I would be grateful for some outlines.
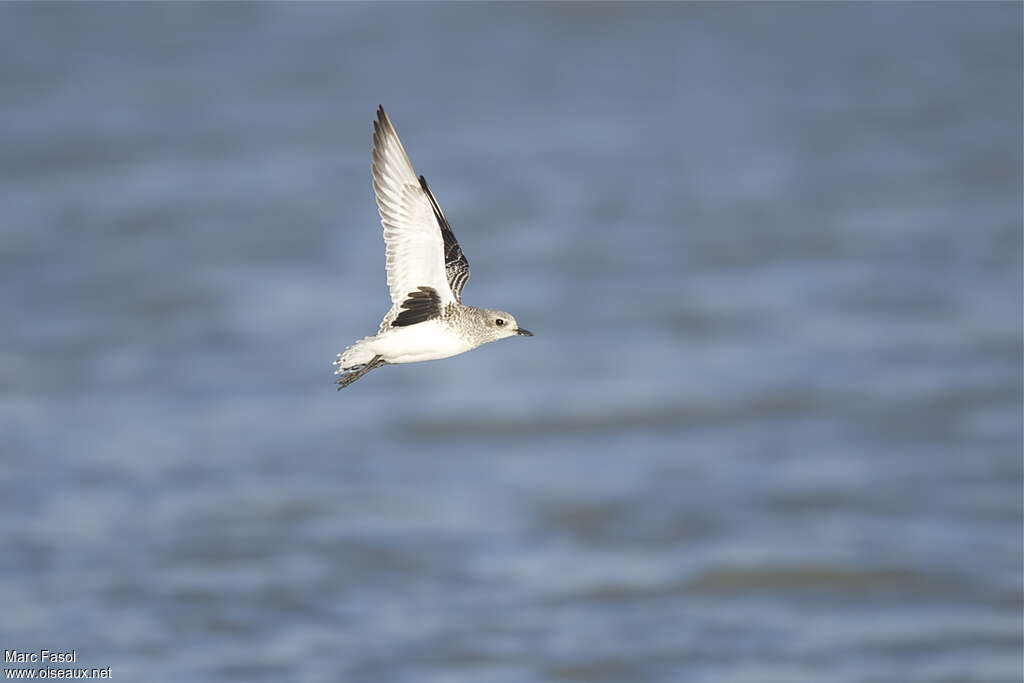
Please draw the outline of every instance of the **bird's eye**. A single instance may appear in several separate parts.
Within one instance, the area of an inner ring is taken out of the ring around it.
[[[504,326],[505,322],[505,320],[501,318],[497,318],[495,321],[496,326],[500,327]]]

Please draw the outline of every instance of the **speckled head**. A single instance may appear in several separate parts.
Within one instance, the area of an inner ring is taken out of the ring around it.
[[[531,332],[519,326],[514,316],[507,312],[499,310],[476,308],[472,308],[472,324],[475,334],[483,339],[483,343],[513,336],[534,336]]]

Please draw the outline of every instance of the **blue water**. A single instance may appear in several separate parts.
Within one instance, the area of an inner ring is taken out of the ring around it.
[[[723,4],[30,4],[0,5],[0,491],[0,648],[77,650],[77,667],[110,667],[115,681],[620,682],[1019,682],[1022,651],[1022,7],[1019,3]],[[379,102],[388,109],[419,171],[428,176],[474,268],[465,302],[510,310],[536,337],[504,341],[449,360],[378,370],[337,394],[329,365],[340,349],[374,329],[388,305],[380,231],[369,183],[370,121]]]

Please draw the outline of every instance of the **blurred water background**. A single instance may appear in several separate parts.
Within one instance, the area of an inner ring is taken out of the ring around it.
[[[1022,7],[1021,3],[795,4],[30,4],[0,5],[0,206],[0,541],[0,648],[76,648],[79,666],[111,667],[117,681],[507,682],[550,681],[1008,682],[1021,680],[1022,612]],[[434,188],[474,268],[465,302],[510,310],[536,337],[503,341],[451,360],[378,370],[340,394],[332,386],[333,354],[374,329],[387,306],[382,243],[369,181],[370,121],[379,102],[388,109],[416,165]]]

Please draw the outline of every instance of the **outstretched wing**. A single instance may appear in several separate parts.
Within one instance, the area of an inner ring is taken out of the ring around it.
[[[424,176],[420,174],[419,181],[421,186],[431,203],[432,208],[443,238],[446,274],[449,285],[455,299],[461,302],[461,295],[463,287],[470,277],[470,269],[469,264],[444,214],[430,189]]]
[[[457,300],[447,277],[445,255],[447,238],[443,238],[438,219],[440,211],[426,186],[417,176],[389,117],[380,106],[374,123],[372,176],[374,190],[383,228],[386,251],[387,280],[393,307],[382,323],[382,328],[395,319],[403,303],[423,286],[436,292],[438,307],[442,308]]]

